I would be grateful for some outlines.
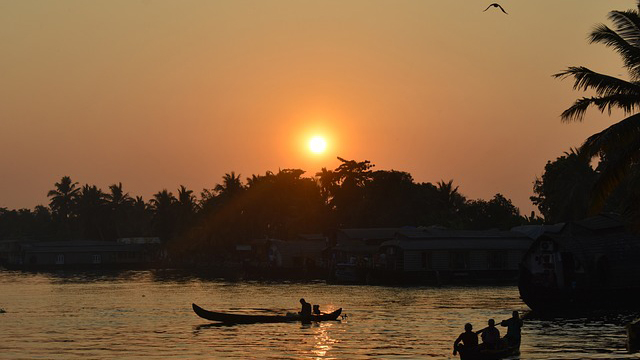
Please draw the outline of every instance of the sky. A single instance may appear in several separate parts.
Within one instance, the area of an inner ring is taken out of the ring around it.
[[[502,0],[507,15],[479,0],[193,0],[118,0],[68,1],[0,0],[0,207],[14,209],[48,205],[47,192],[66,174],[79,183],[103,188],[121,181],[126,192],[146,198],[165,188],[174,192],[182,184],[196,193],[220,183],[223,175],[232,171],[244,177],[285,168],[301,168],[311,177],[323,167],[334,169],[339,163],[336,157],[373,162],[375,169],[409,171],[417,182],[453,181],[468,199],[488,199],[501,192],[527,215],[534,208],[529,199],[535,179],[543,174],[545,164],[621,118],[623,114],[614,112],[611,116],[590,110],[582,123],[562,123],[559,114],[585,93],[572,90],[572,82],[551,77],[569,66],[587,66],[593,70],[627,78],[616,53],[600,44],[589,44],[586,37],[596,23],[608,23],[607,12],[636,8],[635,0]],[[328,147],[323,154],[310,153],[306,144],[313,135],[324,135]]]

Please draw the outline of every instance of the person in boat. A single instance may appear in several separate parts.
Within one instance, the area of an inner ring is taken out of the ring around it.
[[[467,353],[475,350],[478,346],[478,334],[472,331],[472,324],[466,323],[464,327],[465,332],[461,333],[454,343],[453,355],[455,356],[458,351]]]
[[[523,321],[519,317],[518,311],[513,311],[512,318],[505,320],[501,321],[500,325],[506,327],[507,327],[507,332],[504,338],[505,338],[509,346],[517,346],[519,347],[521,339],[521,329],[523,325]]]
[[[300,314],[303,320],[310,320],[312,311],[312,308],[310,303],[306,302],[304,298],[301,298],[300,301],[302,307],[301,308]]]
[[[478,331],[478,333],[481,333],[482,343],[482,347],[489,349],[495,349],[499,347],[500,341],[500,334],[499,330],[495,326],[495,319],[489,319],[487,327]]]
[[[315,315],[320,315],[321,313],[320,308],[319,310],[319,305],[313,305],[313,309],[312,313]]]

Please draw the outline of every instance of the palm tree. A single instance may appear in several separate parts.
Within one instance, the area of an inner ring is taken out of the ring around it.
[[[51,199],[49,205],[57,224],[60,224],[58,235],[66,239],[71,235],[71,223],[73,214],[72,212],[81,188],[77,188],[78,182],[73,182],[69,176],[63,176],[59,182],[55,183],[55,189],[49,191],[47,195]]]
[[[110,192],[104,195],[111,212],[115,234],[118,238],[122,236],[123,223],[124,225],[127,221],[127,216],[128,210],[133,206],[134,200],[129,194],[123,191],[122,183],[120,182],[117,184],[113,184],[109,186]]]
[[[101,224],[104,220],[105,206],[106,202],[104,194],[101,190],[94,185],[87,185],[82,186],[77,202],[78,215],[82,229],[82,236],[88,239],[92,239],[99,238],[104,240],[104,236]]]
[[[63,176],[60,182],[55,183],[55,189],[48,192],[47,196],[51,198],[49,206],[54,214],[64,220],[68,219],[71,215],[71,211],[81,189],[77,187],[78,182],[73,182],[69,176]]]
[[[438,217],[440,217],[440,225],[451,226],[457,219],[456,218],[466,203],[466,198],[458,192],[459,186],[453,186],[453,178],[447,182],[441,181],[437,183],[437,189],[436,206],[438,210]]]
[[[183,213],[193,215],[197,208],[196,198],[193,194],[193,190],[188,190],[184,185],[180,185],[178,192],[177,203]]]
[[[224,198],[231,198],[235,196],[244,190],[244,185],[243,187],[240,177],[239,173],[236,177],[235,172],[232,171],[230,174],[226,173],[223,177],[223,184],[217,184],[214,189],[217,193],[219,197]]]
[[[162,240],[167,241],[170,239],[173,234],[175,226],[175,205],[177,200],[173,194],[164,188],[163,190],[153,195],[153,197],[150,201],[150,206],[154,214],[153,221],[155,230],[157,234]]]
[[[553,76],[562,79],[569,77],[574,78],[574,90],[595,90],[596,96],[580,98],[560,116],[564,122],[582,121],[587,108],[594,106],[601,112],[607,111],[609,115],[614,108],[622,109],[627,117],[602,131],[591,136],[584,142],[579,151],[589,158],[599,156],[606,159],[606,163],[594,188],[591,208],[593,213],[599,211],[604,205],[606,199],[628,173],[632,165],[640,161],[640,114],[632,114],[640,104],[640,1],[638,1],[638,10],[618,11],[610,12],[608,18],[613,22],[614,30],[603,24],[596,25],[589,38],[591,43],[600,43],[615,50],[621,57],[630,77],[629,81],[595,72],[585,67],[571,67]]]

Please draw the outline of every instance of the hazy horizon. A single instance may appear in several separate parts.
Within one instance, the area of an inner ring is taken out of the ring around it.
[[[571,80],[560,81],[550,76],[570,66],[583,66],[612,76],[627,76],[616,53],[602,45],[589,45],[586,37],[596,23],[608,23],[608,11],[636,8],[636,1],[541,0],[536,2],[500,1],[509,16],[493,8],[483,13],[489,1],[299,1],[295,0],[249,1],[67,1],[43,2],[28,1],[0,1],[0,41],[3,61],[0,90],[0,207],[15,209],[49,204],[46,194],[62,176],[107,189],[110,184],[122,182],[126,192],[147,198],[165,188],[174,192],[182,184],[196,192],[213,187],[231,170],[245,177],[286,168],[301,168],[311,177],[323,167],[334,169],[339,163],[336,158],[371,161],[377,170],[399,170],[411,173],[416,182],[453,181],[468,199],[488,199],[500,192],[527,214],[534,208],[529,200],[535,179],[543,173],[545,164],[621,118],[620,112],[609,116],[590,110],[583,123],[561,123],[559,114],[585,93],[573,91]],[[305,147],[309,137],[322,134],[329,144],[324,154],[313,154]]]

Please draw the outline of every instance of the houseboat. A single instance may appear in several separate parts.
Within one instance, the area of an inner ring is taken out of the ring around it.
[[[436,227],[404,227],[400,228],[366,229],[344,229],[338,231],[333,252],[333,260],[332,273],[334,281],[345,283],[431,284],[466,283],[517,283],[518,267],[522,257],[533,241],[530,237],[518,232],[493,230],[480,231],[454,230]]]
[[[637,306],[640,295],[640,236],[629,232],[618,216],[605,214],[575,222],[564,224],[555,231],[548,231],[535,240],[523,258],[519,280],[519,289],[522,300],[533,310],[545,313],[558,311],[594,309],[627,306]]]
[[[464,230],[452,230],[432,227],[428,228],[402,229],[396,233],[395,239],[383,242],[380,246],[379,264],[376,268],[375,276],[385,282],[437,284],[466,283],[517,283],[519,264],[524,254],[534,240],[521,233],[509,231],[489,230],[480,231]]]
[[[143,241],[139,238],[129,239],[121,241],[96,241],[84,240],[62,241],[30,242],[16,242],[12,248],[11,253],[6,257],[4,266],[10,269],[64,269],[77,268],[96,269],[119,268],[147,268],[156,266],[162,261],[165,254],[162,250],[161,244],[157,241],[148,240]]]

